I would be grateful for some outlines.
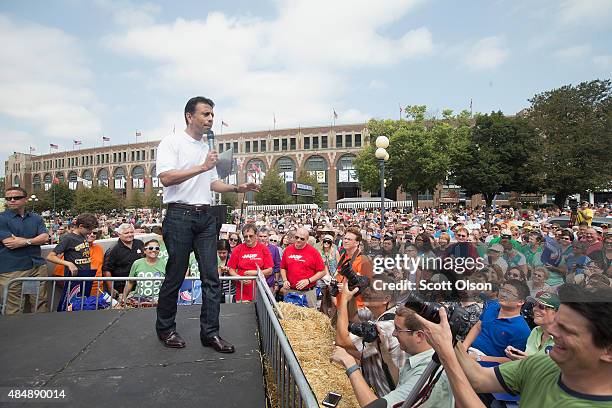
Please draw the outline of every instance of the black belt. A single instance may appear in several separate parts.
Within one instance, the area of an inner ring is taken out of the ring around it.
[[[206,204],[200,205],[193,205],[181,203],[168,203],[168,209],[170,209],[174,208],[192,211],[201,212],[208,212],[210,209],[210,205]]]

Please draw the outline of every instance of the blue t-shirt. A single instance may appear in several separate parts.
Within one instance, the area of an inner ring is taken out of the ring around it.
[[[0,273],[24,271],[40,265],[44,265],[45,261],[41,255],[41,249],[40,245],[31,245],[22,247],[15,249],[10,249],[4,246],[1,241],[12,236],[32,239],[43,233],[48,233],[43,220],[39,215],[32,212],[25,212],[24,217],[8,209],[0,214]]]
[[[526,347],[526,343],[531,331],[526,321],[522,316],[518,316],[510,318],[498,318],[500,307],[499,300],[488,302],[487,306],[480,317],[481,323],[481,332],[472,344],[472,346],[489,356],[500,357],[506,357],[504,350],[509,345],[524,351]]]

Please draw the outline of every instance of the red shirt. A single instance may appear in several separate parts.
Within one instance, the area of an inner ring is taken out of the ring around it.
[[[308,244],[303,249],[296,249],[294,245],[288,246],[283,253],[280,268],[286,270],[287,279],[290,283],[291,288],[295,288],[295,285],[301,280],[310,278],[318,272],[325,270],[325,266],[320,254],[315,248]],[[316,281],[312,281],[305,289],[310,289],[316,285]]]
[[[227,266],[233,269],[236,269],[239,275],[244,276],[244,272],[247,270],[257,270],[257,265],[261,270],[274,267],[274,265],[271,254],[267,247],[258,242],[252,249],[243,243],[234,248],[232,252]]]

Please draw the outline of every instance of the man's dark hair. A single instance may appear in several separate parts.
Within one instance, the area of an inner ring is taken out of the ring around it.
[[[561,304],[566,305],[581,315],[587,320],[594,343],[598,348],[604,348],[612,345],[612,288],[583,288],[574,284],[564,284],[559,288],[558,293]]]
[[[77,227],[82,226],[88,229],[92,229],[92,230],[98,227],[98,220],[94,214],[88,213],[84,213],[79,215],[76,219],[74,223]]]
[[[242,231],[243,236],[246,231],[253,231],[255,234],[256,235],[258,234],[258,230],[256,225],[252,223],[247,223],[249,224],[244,225],[241,231]]]
[[[210,106],[212,108],[214,108],[214,103],[211,99],[200,96],[196,96],[196,97],[191,98],[187,103],[184,110],[184,118],[187,126],[188,123],[186,114],[189,113],[193,115],[195,112],[196,107],[198,103],[203,103]]]
[[[28,195],[27,191],[23,188],[19,186],[10,186],[12,187],[8,187],[5,191],[5,193],[11,191],[20,191],[23,195],[27,196]]]
[[[524,301],[529,295],[530,294],[530,290],[526,283],[520,280],[516,279],[509,279],[503,284],[507,284],[512,286],[516,289],[518,293],[519,299]]]
[[[409,330],[422,330],[423,328],[419,320],[417,319],[416,314],[413,310],[408,308],[404,306],[399,306],[396,312],[396,316],[402,317],[404,320],[404,326]]]
[[[354,226],[349,226],[345,231],[345,236],[347,233],[351,233],[355,235],[356,237],[356,241],[361,243],[362,239],[361,231],[358,227]]]

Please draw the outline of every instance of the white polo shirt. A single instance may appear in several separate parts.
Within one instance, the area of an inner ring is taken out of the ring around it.
[[[183,131],[164,137],[160,143],[157,150],[156,170],[157,175],[170,170],[183,170],[204,163],[209,150],[207,139],[203,137],[199,142]],[[179,184],[163,188],[163,203],[182,203],[194,205],[211,204],[213,198],[211,190],[211,183],[218,179],[216,167],[210,170],[193,177]]]

